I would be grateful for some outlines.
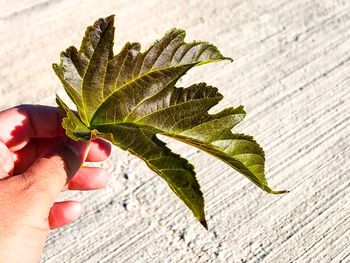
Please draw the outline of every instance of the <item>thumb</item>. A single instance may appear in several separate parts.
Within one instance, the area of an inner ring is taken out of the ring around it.
[[[26,172],[22,174],[27,187],[39,194],[44,194],[47,200],[51,203],[53,203],[67,182],[71,179],[81,166],[87,155],[89,143],[85,142],[78,142],[67,139],[64,141],[59,143],[39,157],[36,161]]]

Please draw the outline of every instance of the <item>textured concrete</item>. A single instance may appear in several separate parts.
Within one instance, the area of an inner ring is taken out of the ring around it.
[[[74,224],[51,233],[45,248],[42,262],[250,262],[350,262],[350,86],[350,1],[275,0],[167,1],[94,1],[42,0],[1,1],[0,16],[0,110],[23,102],[54,105],[55,91],[63,95],[63,89],[51,69],[51,63],[59,60],[59,52],[72,44],[78,45],[86,26],[99,17],[117,13],[116,50],[129,40],[142,42],[144,48],[173,26],[187,29],[189,39],[204,39],[216,44],[224,54],[236,58],[233,64],[225,62],[195,69],[182,80],[183,85],[203,80],[218,87],[226,97],[217,109],[232,105],[245,104],[248,118],[236,129],[254,135],[266,151],[267,159],[267,177],[274,188],[292,190],[289,194],[278,196],[267,195],[252,185],[248,180],[208,155],[179,143],[170,142],[171,147],[194,163],[205,197],[209,228],[206,232],[160,178],[147,169],[141,161],[118,149],[114,150],[112,158],[103,164],[114,174],[106,190],[86,193],[74,192],[61,197],[79,199],[85,208],[82,218]]]

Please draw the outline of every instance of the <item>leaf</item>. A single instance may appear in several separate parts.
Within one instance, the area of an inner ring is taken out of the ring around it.
[[[84,125],[80,120],[68,107],[60,98],[57,94],[56,97],[56,101],[59,106],[60,110],[61,108],[61,113],[63,117],[62,125],[65,129],[68,136],[73,139],[76,140],[80,140],[87,141],[91,140],[92,136],[92,134],[91,130]]]
[[[244,175],[260,188],[269,193],[279,194],[287,191],[273,191],[267,184],[264,173],[265,158],[263,150],[250,136],[232,133],[231,129],[246,117],[243,107],[225,109],[215,114],[211,114],[207,112],[223,98],[216,88],[203,83],[195,84],[185,88],[175,86],[178,80],[192,67],[219,61],[232,59],[222,56],[216,47],[206,42],[197,41],[189,43],[184,42],[185,30],[173,29],[166,33],[164,37],[154,43],[150,48],[142,53],[140,43],[127,43],[117,55],[113,55],[114,27],[114,16],[99,19],[87,29],[79,51],[74,46],[61,53],[61,62],[52,66],[68,94],[77,107],[78,114],[73,113],[57,96],[57,102],[64,116],[63,125],[68,136],[76,140],[90,140],[92,135],[104,138],[144,160],[147,166],[163,178],[174,192],[189,208],[197,219],[206,227],[203,195],[195,175],[194,168],[187,160],[172,152],[156,135],[162,134],[198,148],[216,157]]]
[[[98,127],[99,131],[108,135],[102,135],[102,137],[110,140],[116,145],[125,150],[128,150],[146,162],[147,166],[157,173],[164,179],[179,198],[183,200],[188,207],[192,210],[195,217],[204,225],[206,225],[203,208],[204,206],[204,202],[200,188],[200,187],[195,177],[194,167],[187,160],[172,152],[165,144],[156,137],[156,131],[151,128],[148,129],[131,123],[125,123],[112,126],[113,125],[102,125]]]

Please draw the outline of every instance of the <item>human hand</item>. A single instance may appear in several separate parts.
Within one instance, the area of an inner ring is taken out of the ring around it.
[[[66,137],[61,124],[61,118],[58,110],[52,107],[28,105],[23,105],[0,112],[0,213],[1,217],[0,226],[0,262],[38,262],[49,230],[63,226],[76,220],[82,211],[79,202],[73,201],[55,202],[60,192],[66,190],[92,190],[104,187],[108,179],[108,174],[104,169],[96,167],[81,167],[84,160],[91,162],[104,161],[109,155],[112,147],[107,142],[100,140],[95,140],[90,143],[72,141]]]

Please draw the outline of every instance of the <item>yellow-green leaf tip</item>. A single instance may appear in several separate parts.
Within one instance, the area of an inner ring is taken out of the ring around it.
[[[208,230],[208,226],[206,220],[204,219],[199,221],[203,227],[207,230]]]

